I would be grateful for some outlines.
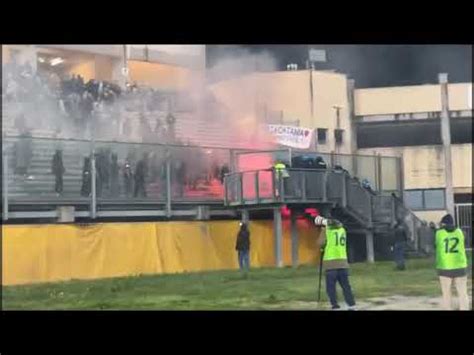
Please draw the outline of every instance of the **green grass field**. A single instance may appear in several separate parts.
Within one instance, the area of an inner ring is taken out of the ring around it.
[[[324,290],[324,278],[323,283],[322,302],[316,306],[318,275],[317,268],[313,266],[303,266],[296,269],[290,268],[277,269],[273,268],[253,269],[246,278],[237,271],[222,271],[182,274],[131,277],[88,281],[75,281],[23,286],[11,286],[3,287],[3,309],[36,310],[100,310],[104,309],[127,310],[210,310],[305,309],[310,303],[312,309],[327,309],[327,300]],[[432,259],[417,259],[407,261],[407,271],[395,271],[393,262],[380,262],[373,264],[352,264],[351,269],[351,282],[357,301],[375,297],[381,297],[393,295],[416,296],[440,296],[440,289]]]

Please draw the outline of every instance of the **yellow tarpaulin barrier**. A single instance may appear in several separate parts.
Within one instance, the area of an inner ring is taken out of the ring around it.
[[[2,256],[2,273],[4,285],[23,284],[78,279],[90,279],[147,274],[174,273],[208,270],[233,269],[238,268],[235,246],[236,236],[239,226],[237,221],[211,221],[201,222],[186,222],[107,223],[84,225],[3,225]],[[251,241],[251,267],[267,267],[275,265],[272,221],[250,221]],[[298,221],[300,264],[317,262],[319,253],[316,247],[317,230],[309,227],[302,221]],[[291,239],[288,225],[284,222],[283,235],[283,253],[285,265],[291,265]]]

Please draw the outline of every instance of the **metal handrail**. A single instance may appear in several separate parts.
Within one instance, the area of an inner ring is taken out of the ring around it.
[[[146,146],[176,147],[177,148],[197,148],[204,149],[227,150],[232,150],[237,151],[244,150],[243,148],[239,148],[216,146],[192,145],[188,144],[168,143],[148,143],[144,142],[124,141],[119,141],[97,140],[96,138],[95,142],[99,144],[124,144]],[[27,138],[32,140],[55,141],[74,142],[83,143],[90,143],[91,139],[71,138],[40,137],[31,136]],[[3,139],[23,139],[25,138],[18,135],[4,135]],[[262,151],[256,149],[252,152],[261,153]]]

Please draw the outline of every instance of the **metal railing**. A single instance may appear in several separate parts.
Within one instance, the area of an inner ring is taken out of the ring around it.
[[[236,162],[234,171],[245,171],[246,164],[242,164],[244,167],[239,166],[239,161],[242,162],[244,158],[260,160],[257,168],[254,164],[252,169],[264,169],[271,168],[276,160],[280,160],[286,163],[290,168],[298,168],[298,166],[293,166],[293,159],[299,156],[303,156],[314,159],[321,158],[329,169],[335,169],[337,168],[346,170],[349,175],[361,181],[366,180],[374,191],[382,192],[387,191],[396,191],[401,197],[403,188],[403,177],[401,171],[401,158],[377,155],[370,155],[331,153],[326,153],[316,152],[312,150],[300,150],[299,149],[277,149],[262,151],[240,151],[235,155],[234,160]],[[258,157],[262,159],[254,159]]]
[[[394,220],[402,221],[408,234],[408,244],[411,249],[428,254],[432,254],[434,250],[433,247],[433,231],[426,222],[417,217],[411,210],[404,205],[402,200],[397,197],[393,197],[394,209]]]
[[[292,168],[287,170],[289,176],[285,177],[274,169],[266,169],[232,173],[227,175],[225,180],[226,202],[228,206],[267,204],[276,203],[331,203],[348,209],[360,219],[371,223],[371,194],[345,172],[341,171],[325,169],[296,169]]]
[[[225,205],[230,206],[243,206],[279,203],[283,204],[300,203],[328,203],[344,208],[351,213],[360,223],[369,228],[377,226],[390,230],[397,220],[402,221],[408,235],[408,243],[411,250],[421,251],[428,254],[432,252],[432,230],[427,224],[419,219],[414,213],[404,206],[402,201],[397,197],[390,194],[382,194],[362,187],[359,181],[343,171],[331,169],[297,169],[291,168],[287,170],[289,176],[285,178],[273,169],[266,169],[233,173],[226,175],[225,184],[226,198]]]
[[[107,203],[135,204],[144,203],[162,203],[169,217],[173,203],[223,202],[224,197],[224,188],[220,168],[226,165],[230,168],[231,149],[182,145],[134,143],[10,136],[4,136],[2,147],[2,219],[8,220],[12,206],[19,203],[24,204],[28,203],[77,204],[88,205],[89,215],[92,219],[97,216],[98,206]],[[52,161],[56,150],[61,150],[64,174],[54,174]],[[145,157],[144,179],[136,179],[137,166]],[[126,163],[130,164],[130,169],[126,169]],[[112,163],[113,154],[117,159]],[[106,156],[108,164],[103,163]]]
[[[472,248],[472,203],[459,203],[455,205],[455,217],[456,225],[462,229],[466,239],[465,243],[467,248]]]

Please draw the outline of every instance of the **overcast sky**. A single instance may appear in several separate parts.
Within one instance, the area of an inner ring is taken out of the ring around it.
[[[448,72],[450,82],[472,82],[472,46],[468,45],[314,45],[313,48],[326,49],[328,63],[320,63],[317,68],[324,69],[334,69],[339,72],[345,73],[356,80],[356,87],[370,87],[424,84],[437,82],[437,74],[441,72]],[[309,46],[303,45],[248,45],[244,46],[208,45],[206,57],[207,65],[212,66],[216,59],[224,53],[237,52],[243,48],[253,53],[268,51],[275,56],[280,70],[285,70],[288,63],[295,63],[304,68]]]

